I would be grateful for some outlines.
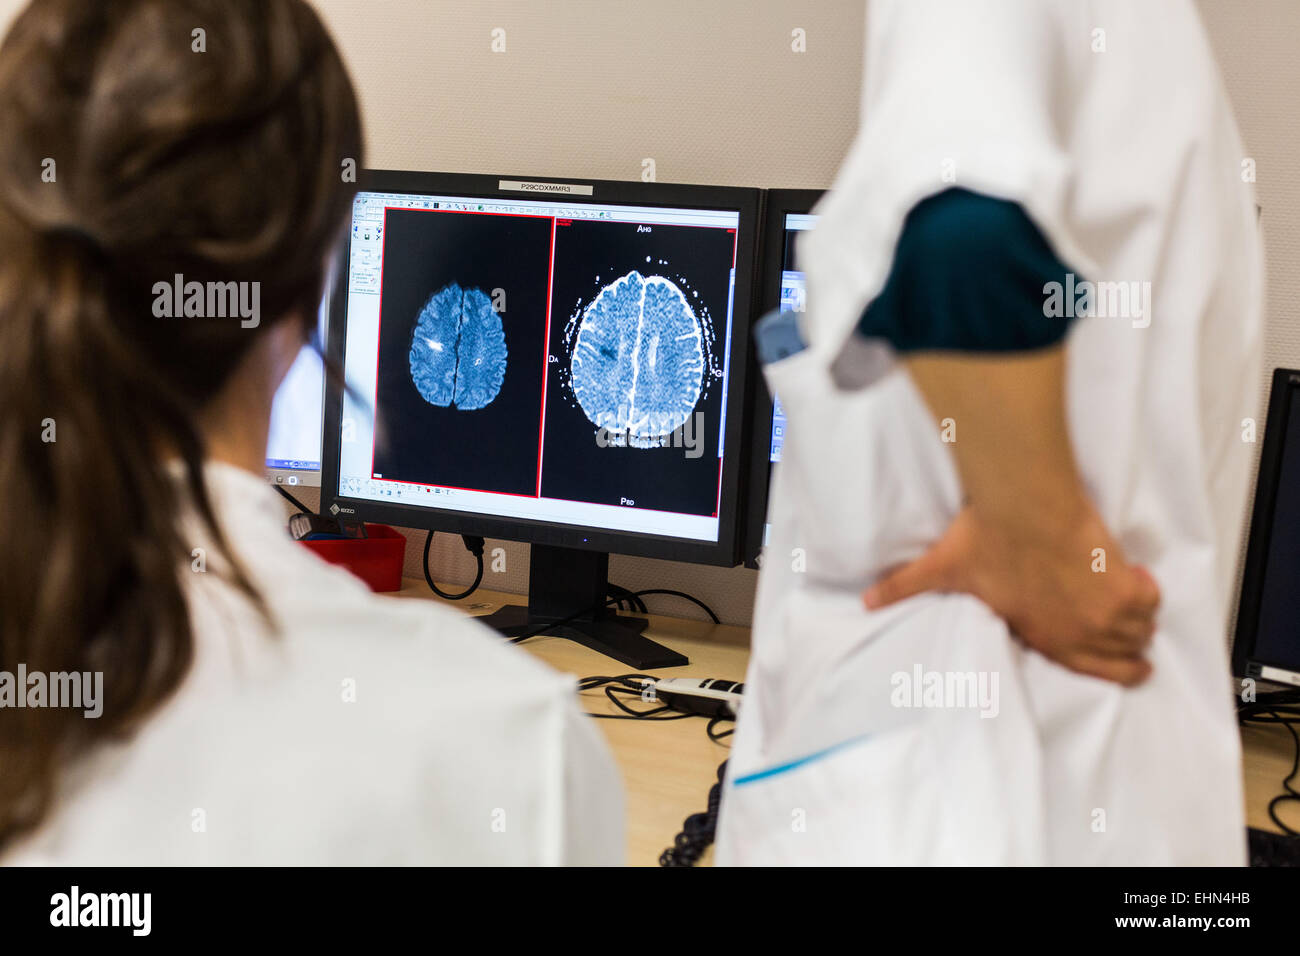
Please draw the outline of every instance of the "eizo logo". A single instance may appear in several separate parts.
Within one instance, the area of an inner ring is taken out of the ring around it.
[[[329,510],[331,514],[337,516],[340,510],[340,509],[336,502],[330,505]]]
[[[56,927],[131,927],[134,936],[148,936],[151,930],[151,893],[93,893],[81,894],[78,886],[72,885],[70,893],[55,893],[51,898],[50,925]]]

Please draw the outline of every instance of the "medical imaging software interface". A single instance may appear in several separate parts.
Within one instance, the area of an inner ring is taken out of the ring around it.
[[[266,456],[266,469],[318,472],[321,467],[321,450],[324,391],[324,369],[320,353],[314,344],[302,348],[274,396]],[[318,316],[317,344],[323,344],[327,307],[323,301]]]
[[[355,201],[351,227],[344,372],[355,394],[345,394],[340,433],[340,494],[347,497],[702,541],[718,540],[738,220],[738,211],[510,199],[362,192]]]

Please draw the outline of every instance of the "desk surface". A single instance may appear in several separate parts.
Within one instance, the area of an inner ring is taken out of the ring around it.
[[[728,757],[728,746],[708,740],[704,719],[690,718],[676,721],[598,720],[621,771],[625,789],[627,821],[627,862],[634,865],[656,865],[660,853],[669,846],[687,816],[703,810],[719,764]],[[688,655],[690,666],[648,672],[654,674],[743,680],[748,659],[749,629],[650,614],[646,635]],[[1291,771],[1294,752],[1292,737],[1281,726],[1243,728],[1244,774],[1248,825],[1276,831],[1267,811],[1269,801],[1282,791],[1282,781]],[[628,673],[630,668],[566,639],[539,636],[520,645],[556,668],[580,677]],[[454,605],[474,615],[490,613],[504,603],[522,603],[522,596],[482,590]],[[618,714],[601,689],[582,694],[587,711],[594,714]],[[407,579],[398,596],[437,600],[422,579]],[[1300,830],[1300,810],[1291,804],[1282,808],[1282,818]]]

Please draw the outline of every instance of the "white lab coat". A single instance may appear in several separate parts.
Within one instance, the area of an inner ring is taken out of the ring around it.
[[[66,774],[57,805],[40,829],[2,857],[5,864],[94,865],[175,864],[618,864],[625,858],[621,783],[601,735],[577,705],[573,679],[550,669],[458,611],[429,602],[375,596],[346,571],[327,565],[287,537],[280,500],[260,477],[216,464],[205,471],[225,532],[282,629],[274,636],[222,577],[207,535],[194,531],[194,548],[205,548],[206,572],[184,568],[195,631],[195,663],[178,691],[123,745],[102,746]]]
[[[1240,428],[1258,407],[1262,272],[1253,191],[1242,175],[1244,154],[1203,28],[1188,0],[980,0],[878,0],[870,4],[861,132],[799,253],[807,271],[808,308],[799,325],[810,348],[765,369],[788,417],[786,444],[771,498],[772,535],[759,581],[752,660],[720,813],[719,863],[1241,864],[1245,845],[1239,745],[1230,699],[1226,627],[1252,454]],[[1025,649],[980,601],[960,594],[925,594],[872,614],[861,605],[861,591],[892,566],[916,558],[943,533],[963,501],[960,480],[938,424],[888,347],[854,337],[856,320],[885,281],[904,216],[918,201],[953,185],[1019,202],[1081,280],[1151,282],[1147,315],[1079,318],[1067,340],[1067,411],[1071,443],[1093,501],[1130,560],[1150,569],[1163,591],[1149,681],[1133,691],[1068,671]],[[996,706],[915,706],[914,684],[969,675],[997,680]]]

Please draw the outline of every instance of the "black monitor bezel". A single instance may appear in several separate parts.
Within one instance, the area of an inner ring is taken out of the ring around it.
[[[728,361],[732,374],[728,389],[718,541],[709,542],[528,519],[513,519],[426,507],[383,503],[338,494],[343,383],[327,384],[321,487],[322,514],[337,505],[341,512],[374,521],[423,530],[442,531],[532,543],[712,565],[735,566],[739,555],[742,477],[745,466],[743,433],[753,282],[756,273],[760,194],[755,188],[546,177],[379,170],[363,170],[358,177],[358,191],[479,197],[505,197],[587,204],[622,203],[632,205],[735,210],[739,213],[731,349]],[[343,369],[347,303],[346,286],[331,301],[327,353],[336,368]],[[591,186],[591,195],[501,190],[500,181]],[[340,281],[347,281],[351,245],[346,239],[340,257]]]
[[[751,336],[746,370],[750,381],[746,415],[747,433],[745,445],[749,452],[741,557],[746,568],[759,568],[763,544],[763,530],[766,519],[771,471],[770,450],[774,406],[763,376]],[[766,192],[763,219],[763,241],[758,278],[757,299],[759,307],[755,312],[754,320],[780,308],[781,286],[785,246],[785,219],[789,214],[808,214],[824,195],[824,189],[774,189]]]
[[[1300,369],[1276,368],[1273,373],[1250,526],[1232,654],[1234,675],[1241,678],[1259,678],[1260,667],[1271,667],[1295,676],[1295,683],[1300,683],[1300,673],[1291,665],[1260,659],[1254,652],[1259,623],[1261,602],[1280,479],[1280,475],[1293,389],[1300,389]]]

